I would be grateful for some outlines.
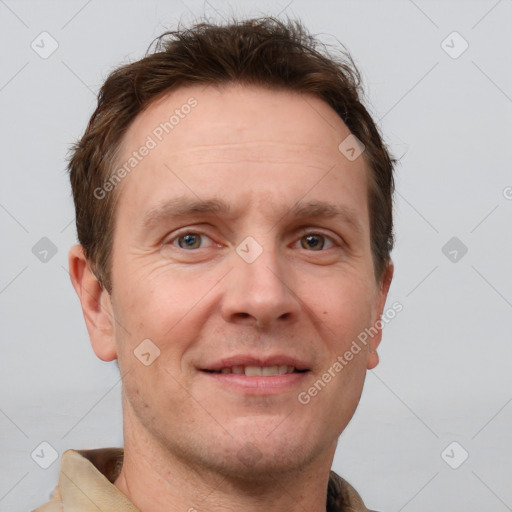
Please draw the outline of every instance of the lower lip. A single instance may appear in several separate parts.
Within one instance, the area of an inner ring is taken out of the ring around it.
[[[270,376],[248,376],[241,374],[230,374],[214,373],[202,371],[203,374],[217,382],[221,385],[225,386],[240,392],[257,395],[276,394],[292,390],[301,384],[310,372],[294,373]]]

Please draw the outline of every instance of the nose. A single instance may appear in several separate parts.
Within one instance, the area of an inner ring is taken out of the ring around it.
[[[225,288],[222,301],[222,316],[227,322],[264,329],[279,325],[290,324],[297,321],[300,304],[294,288],[293,272],[279,256],[274,247],[266,243],[261,246],[262,250],[261,254],[253,261],[244,258],[242,252],[232,254],[234,267],[225,283]]]

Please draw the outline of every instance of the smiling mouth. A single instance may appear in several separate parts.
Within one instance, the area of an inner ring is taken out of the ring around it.
[[[281,366],[267,366],[263,367],[257,366],[237,366],[227,367],[217,370],[202,370],[208,373],[217,374],[229,374],[244,375],[250,377],[269,377],[273,376],[297,373],[304,373],[310,370],[299,370],[292,366],[283,365]]]

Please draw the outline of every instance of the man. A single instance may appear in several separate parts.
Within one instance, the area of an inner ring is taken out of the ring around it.
[[[391,279],[393,164],[376,127],[358,96],[358,76],[348,55],[344,61],[327,56],[299,24],[265,18],[218,26],[205,24],[163,35],[153,53],[110,74],[100,92],[98,106],[69,163],[80,244],[70,250],[69,271],[80,300],[94,352],[103,361],[117,360],[123,380],[124,449],[69,450],[62,456],[60,482],[50,502],[37,511],[221,511],[367,511],[362,499],[346,481],[330,471],[338,439],[358,405],[366,372],[378,364],[379,325]]]

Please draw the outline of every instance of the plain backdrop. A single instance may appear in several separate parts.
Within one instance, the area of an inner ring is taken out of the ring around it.
[[[83,132],[95,104],[98,88],[114,66],[142,57],[152,39],[181,21],[185,25],[204,15],[214,19],[268,15],[298,17],[325,43],[346,45],[363,74],[369,109],[378,121],[393,154],[400,160],[396,176],[394,277],[387,305],[399,300],[404,309],[385,327],[378,368],[369,372],[360,406],[339,442],[333,469],[350,481],[363,496],[368,506],[383,511],[512,511],[512,339],[510,325],[512,310],[512,150],[512,0],[440,1],[415,0],[377,1],[282,0],[236,1],[30,1],[0,0],[0,172],[1,273],[0,282],[1,334],[0,379],[0,511],[28,511],[46,501],[57,482],[60,460],[43,470],[34,455],[45,441],[61,456],[66,449],[123,446],[119,372],[114,362],[104,364],[92,352],[78,301],[69,281],[67,251],[76,240],[73,206],[65,167],[68,148]]]

